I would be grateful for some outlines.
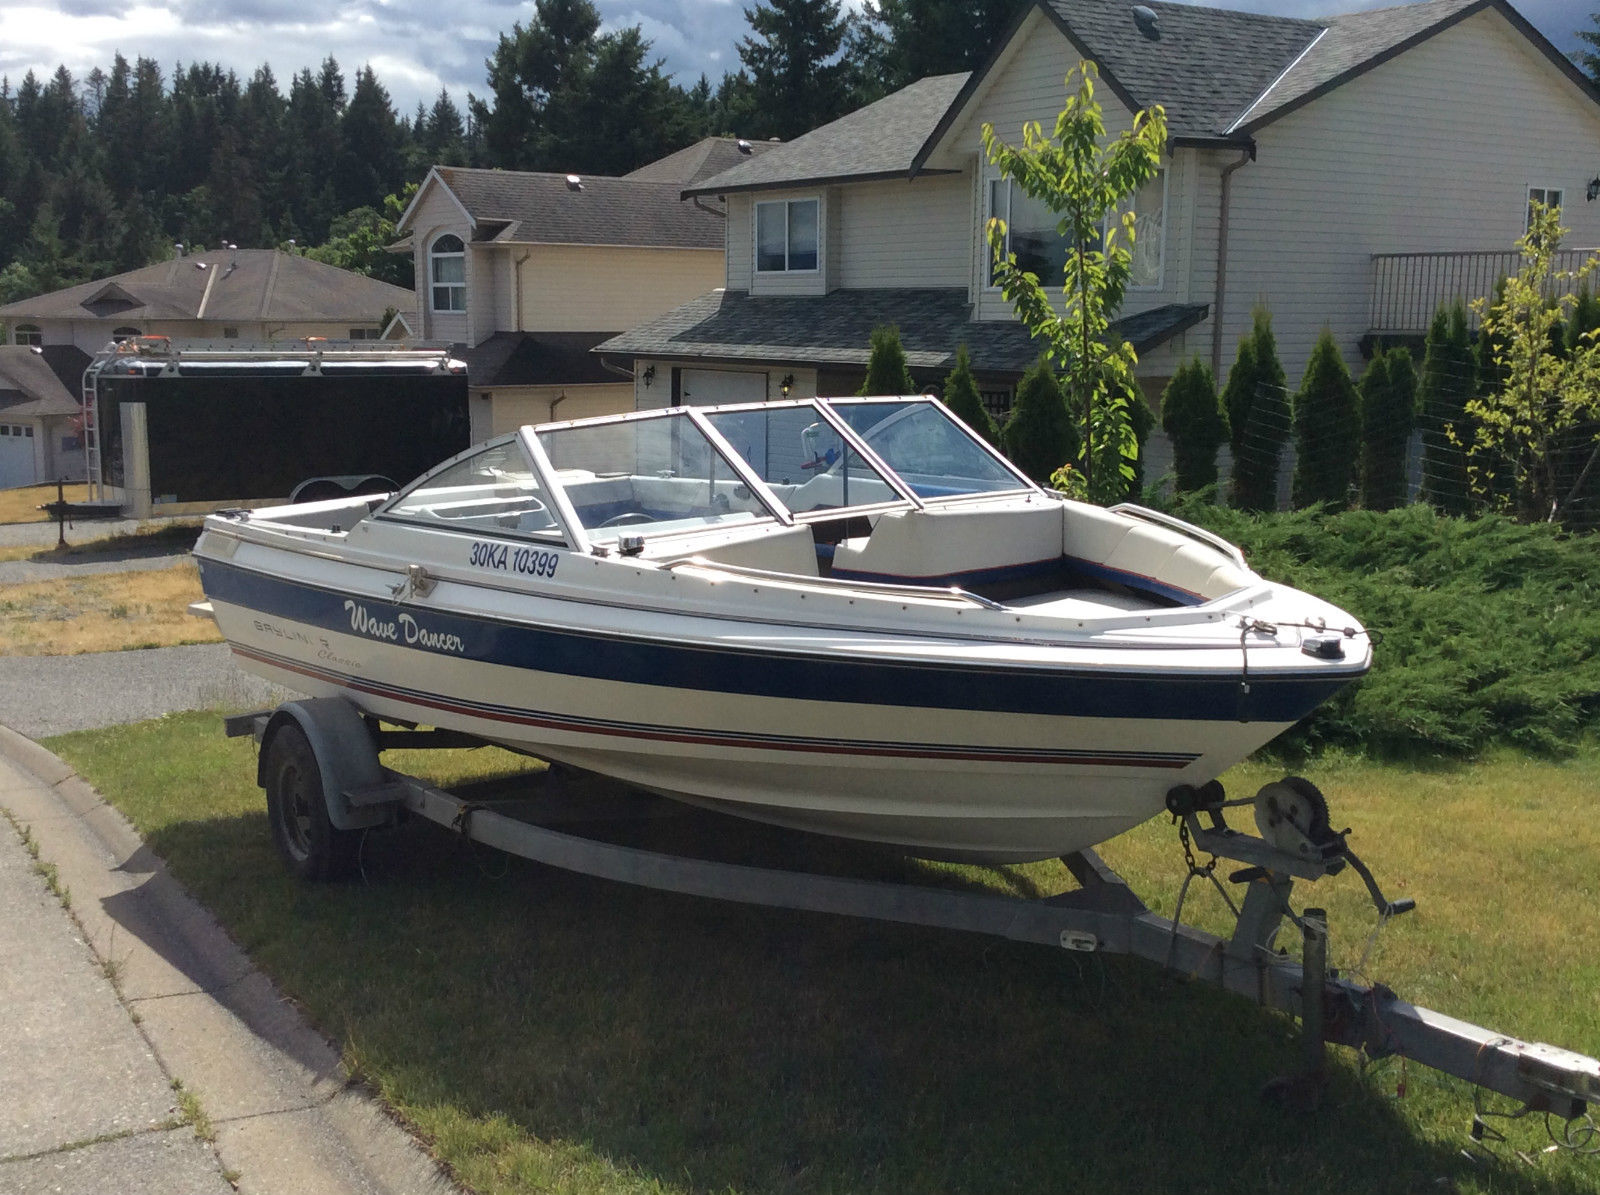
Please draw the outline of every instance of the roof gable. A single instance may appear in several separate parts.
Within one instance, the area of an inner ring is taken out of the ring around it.
[[[622,177],[635,180],[676,183],[682,186],[689,186],[730,169],[753,157],[766,153],[781,143],[775,139],[771,141],[754,141],[730,137],[707,137],[691,145],[638,168]]]
[[[14,391],[22,396],[21,402],[9,404],[11,414],[41,416],[76,413],[79,407],[72,395],[52,370],[42,354],[31,347],[0,345],[0,390]]]

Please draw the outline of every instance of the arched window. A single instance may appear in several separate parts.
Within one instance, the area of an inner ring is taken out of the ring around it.
[[[465,256],[463,241],[452,233],[436,238],[430,250],[431,305],[434,312],[463,312],[466,308],[466,296],[464,272]]]
[[[121,343],[128,339],[138,337],[142,335],[141,330],[135,327],[127,326],[115,329],[112,334],[112,340],[117,343]]]
[[[21,324],[15,328],[13,336],[13,343],[17,345],[32,346],[42,346],[42,331],[37,325],[27,324]]]

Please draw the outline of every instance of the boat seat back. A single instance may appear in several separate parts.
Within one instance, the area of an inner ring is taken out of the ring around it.
[[[1060,567],[1062,537],[1062,504],[1043,498],[1035,505],[898,511],[881,515],[869,536],[842,540],[833,556],[833,575],[865,580],[883,580],[966,586],[1018,579],[1036,572],[1052,572]]]
[[[644,559],[668,560],[699,557],[726,564],[813,577],[819,573],[811,530],[806,526],[778,527],[766,525],[759,527],[739,527],[719,529],[702,534],[678,536],[646,543]]]
[[[1175,530],[1146,523],[1090,505],[1070,501],[1064,504],[1063,554],[1087,572],[1102,579],[1152,591],[1185,604],[1211,600],[1249,584],[1252,579],[1218,552]]]

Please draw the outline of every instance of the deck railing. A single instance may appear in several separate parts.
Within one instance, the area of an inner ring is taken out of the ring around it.
[[[1516,273],[1523,261],[1518,250],[1512,249],[1482,252],[1437,252],[1373,254],[1369,326],[1371,331],[1407,334],[1425,334],[1439,305],[1459,299],[1469,305],[1472,300],[1491,296],[1499,278]],[[1557,251],[1555,265],[1557,272],[1575,272],[1597,252],[1593,249],[1571,248]],[[1575,291],[1577,284],[1567,279],[1554,283],[1550,296]],[[1478,321],[1468,313],[1474,327]],[[1600,277],[1593,282],[1600,287]]]

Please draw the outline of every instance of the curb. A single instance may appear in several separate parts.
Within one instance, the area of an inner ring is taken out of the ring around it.
[[[57,867],[61,881],[73,895],[71,909],[93,954],[116,978],[113,987],[169,1076],[197,1094],[216,1128],[214,1149],[241,1191],[293,1195],[456,1195],[459,1189],[385,1106],[353,1084],[336,1048],[303,1020],[287,997],[253,964],[212,915],[184,889],[126,819],[64,761],[31,739],[0,723],[0,756],[39,782],[0,798],[20,823],[30,826],[43,858]]]

